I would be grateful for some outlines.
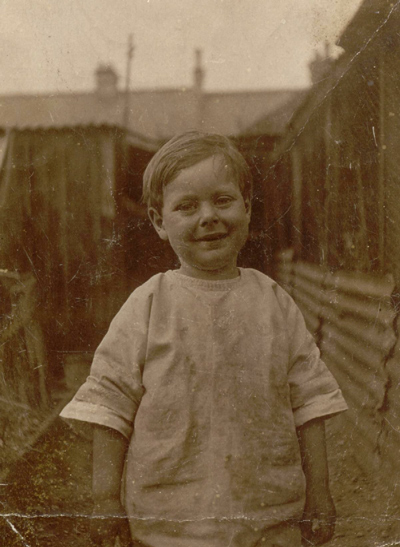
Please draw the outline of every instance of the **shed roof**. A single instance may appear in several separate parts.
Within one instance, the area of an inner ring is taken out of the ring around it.
[[[308,88],[307,90],[298,91],[287,96],[285,101],[280,104],[274,109],[271,108],[271,112],[257,120],[253,125],[249,125],[243,133],[244,136],[269,135],[271,136],[282,135],[288,126],[294,114],[305,99],[309,92]]]
[[[233,136],[243,133],[244,129],[256,123],[256,121],[281,108],[299,93],[294,90],[279,90],[207,93],[185,88],[157,89],[134,91],[129,93],[129,103],[128,126],[130,130],[151,139],[164,140],[177,133],[187,130],[197,128]],[[56,128],[87,125],[96,126],[106,125],[125,127],[126,94],[118,90],[113,96],[103,97],[96,92],[0,96],[0,126],[6,128],[30,129],[45,128]],[[278,133],[284,129],[284,124],[275,119],[274,130]]]
[[[206,130],[214,131],[233,136],[247,134],[249,127],[253,127],[261,119],[271,119],[270,128],[272,134],[279,134],[283,132],[286,126],[286,121],[284,116],[275,116],[275,113],[286,109],[293,100],[300,95],[303,95],[303,91],[297,90],[273,90],[268,91],[233,93],[220,93],[210,94],[205,97],[205,121],[204,125]]]
[[[386,22],[394,11],[398,10],[398,3],[391,0],[364,0],[360,6],[356,13],[342,33],[337,43],[340,46],[348,53],[354,53],[364,48]]]
[[[344,48],[344,53],[337,59],[332,62],[324,78],[313,86],[300,102],[292,117],[292,123],[282,135],[282,139],[274,152],[274,160],[278,159],[287,149],[291,147],[294,141],[302,132],[310,117],[317,112],[320,105],[329,98],[331,93],[351,68],[362,58],[361,54],[366,55],[378,44],[378,48],[384,43],[389,46],[394,36],[398,36],[398,29],[400,18],[400,3],[388,0],[364,0],[352,19],[342,33],[337,44]]]

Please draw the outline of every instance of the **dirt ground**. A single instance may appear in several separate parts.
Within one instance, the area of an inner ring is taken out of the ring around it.
[[[62,421],[57,419],[40,440],[7,473],[3,472],[0,488],[0,547],[89,547],[88,525],[91,506],[90,489],[91,443],[76,437]],[[326,546],[331,547],[389,547],[400,545],[400,506],[392,498],[390,489],[374,477],[366,476],[359,468],[342,434],[340,418],[335,418],[328,423],[328,445],[332,491],[338,515],[335,537]]]

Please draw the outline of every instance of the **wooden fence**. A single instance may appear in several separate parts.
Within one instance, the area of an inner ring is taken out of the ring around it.
[[[47,367],[46,353],[41,328],[36,316],[38,304],[35,287],[36,283],[32,275],[28,274],[24,276],[16,273],[0,270],[0,407],[8,407],[43,408],[48,404],[49,400],[46,383]]]

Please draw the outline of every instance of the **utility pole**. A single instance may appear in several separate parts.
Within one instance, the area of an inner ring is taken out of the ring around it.
[[[128,132],[129,126],[129,102],[130,88],[131,68],[131,64],[133,56],[134,50],[133,39],[133,35],[129,34],[128,42],[127,57],[126,75],[125,90],[125,100],[123,121],[123,125]]]

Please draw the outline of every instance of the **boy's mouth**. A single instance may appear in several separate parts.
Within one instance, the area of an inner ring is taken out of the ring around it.
[[[196,241],[214,241],[223,239],[229,235],[226,233],[210,233],[212,234],[207,234],[201,237],[197,238],[196,237]]]

